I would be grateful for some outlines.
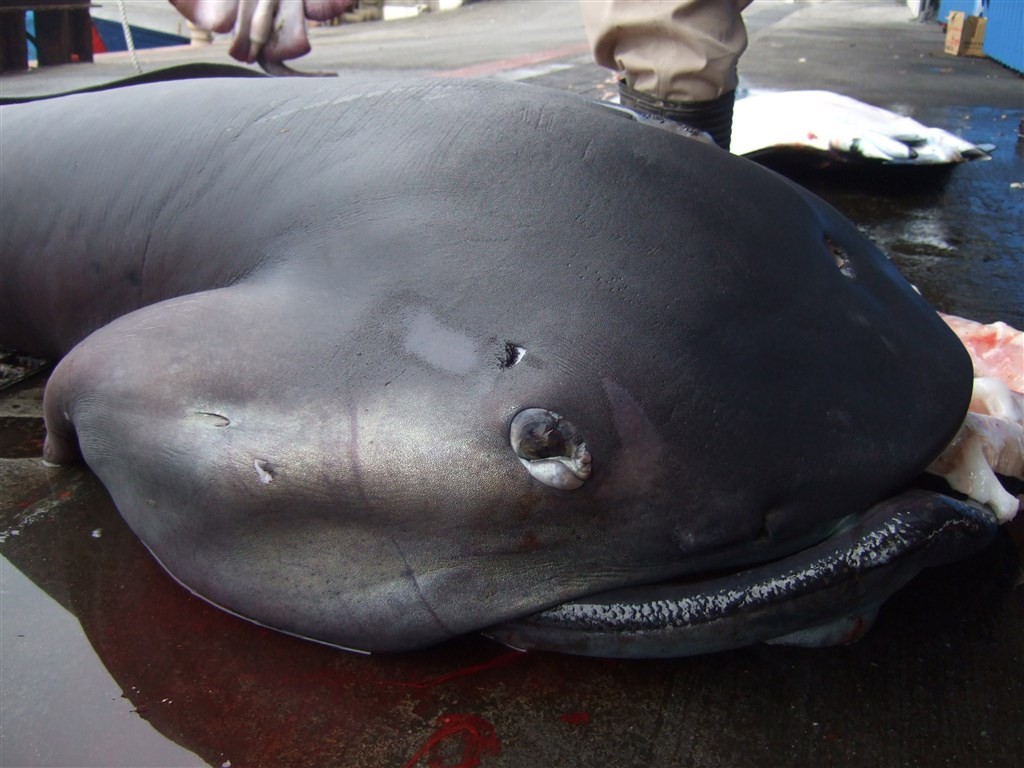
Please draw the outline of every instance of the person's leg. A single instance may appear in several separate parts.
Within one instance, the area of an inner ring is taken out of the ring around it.
[[[678,121],[708,132],[720,146],[728,148],[734,95],[737,84],[737,61],[748,43],[741,12],[752,0],[580,0],[583,17],[595,59],[601,65],[621,72],[620,95],[623,104],[643,112]]]

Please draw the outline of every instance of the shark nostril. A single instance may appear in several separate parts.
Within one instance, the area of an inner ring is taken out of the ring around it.
[[[565,490],[570,490],[580,487],[591,475],[591,457],[581,434],[572,423],[552,411],[538,408],[530,408],[519,412],[513,419],[510,430],[510,443],[522,464],[533,477],[546,485]]]

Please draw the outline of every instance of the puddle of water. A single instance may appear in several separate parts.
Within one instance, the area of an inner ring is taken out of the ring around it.
[[[7,766],[106,766],[184,768],[206,765],[196,755],[160,735],[134,712],[134,707],[102,663],[83,634],[78,620],[4,558],[0,556],[0,722],[0,764]]]
[[[1002,109],[949,107],[922,112],[912,117],[926,124],[941,127],[974,142],[996,144],[992,159],[961,164],[944,175],[907,169],[905,173],[881,174],[872,181],[802,177],[800,181],[836,206],[887,252],[903,273],[936,308],[986,322],[1001,320],[1019,328],[1024,328],[1024,190],[1013,188],[1012,183],[1024,181],[1024,146],[1016,136],[1019,115]]]

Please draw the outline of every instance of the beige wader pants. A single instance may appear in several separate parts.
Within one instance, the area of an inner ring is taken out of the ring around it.
[[[660,99],[683,102],[714,100],[737,87],[737,62],[747,45],[747,36],[741,13],[752,0],[580,0],[586,30],[597,64],[622,72],[628,87]]]

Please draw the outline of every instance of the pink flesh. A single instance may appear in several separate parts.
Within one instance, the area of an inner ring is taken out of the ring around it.
[[[971,356],[976,377],[992,377],[1000,379],[1014,392],[1024,392],[1024,334],[1003,322],[997,322],[987,325],[963,318],[940,313],[941,317],[959,337]]]

